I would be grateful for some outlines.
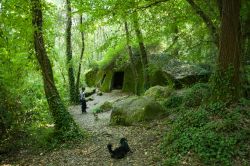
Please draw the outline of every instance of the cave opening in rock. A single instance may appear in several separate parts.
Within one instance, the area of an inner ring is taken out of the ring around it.
[[[113,77],[112,85],[112,89],[122,89],[123,85],[124,77],[124,72],[122,71],[118,71],[120,72],[114,72]]]

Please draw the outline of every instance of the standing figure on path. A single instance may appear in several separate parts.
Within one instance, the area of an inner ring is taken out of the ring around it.
[[[86,108],[88,107],[86,105],[85,92],[84,93],[85,89],[83,86],[82,89],[80,93],[80,99],[82,111],[82,113],[86,113]]]

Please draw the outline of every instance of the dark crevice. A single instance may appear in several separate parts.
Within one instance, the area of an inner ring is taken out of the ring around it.
[[[124,72],[114,72],[113,77],[112,85],[112,89],[122,89],[123,85],[124,77]]]

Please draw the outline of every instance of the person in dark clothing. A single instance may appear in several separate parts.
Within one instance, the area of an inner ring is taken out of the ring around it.
[[[85,91],[84,93],[85,89],[86,88],[82,87],[82,91],[80,93],[80,99],[82,111],[82,113],[86,113],[86,108],[87,108],[85,96]]]

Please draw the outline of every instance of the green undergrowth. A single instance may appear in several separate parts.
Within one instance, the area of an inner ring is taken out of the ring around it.
[[[100,113],[110,111],[112,108],[112,103],[107,101],[106,102],[102,103],[104,104],[98,105],[91,110],[93,113]]]
[[[89,137],[88,133],[82,131],[82,135],[77,137],[74,137],[75,139],[68,140],[63,142],[56,137],[54,133],[54,127],[49,125],[47,126],[32,126],[28,128],[25,130],[15,131],[15,134],[10,136],[5,140],[1,140],[0,147],[0,161],[5,159],[12,158],[12,156],[18,155],[18,153],[25,151],[25,154],[34,155],[38,155],[52,151],[55,151],[63,149],[70,149],[74,148],[85,142],[88,135]]]
[[[180,91],[176,91],[172,92],[170,96],[166,99],[162,103],[166,110],[172,112],[179,109],[184,107],[187,108],[196,108],[200,106],[202,104],[210,97],[211,93],[209,90],[210,88],[209,84],[203,83],[197,83],[191,87]]]
[[[192,165],[250,165],[250,111],[249,113],[250,105],[250,101],[242,98],[239,103],[229,106],[228,104],[219,101],[210,103],[204,103],[197,107],[191,107],[185,103],[185,96],[179,97],[182,95],[175,95],[165,103],[167,107],[171,108],[172,114],[176,118],[170,118],[167,122],[171,129],[164,137],[161,148],[167,159],[164,165],[183,165],[187,164]]]

